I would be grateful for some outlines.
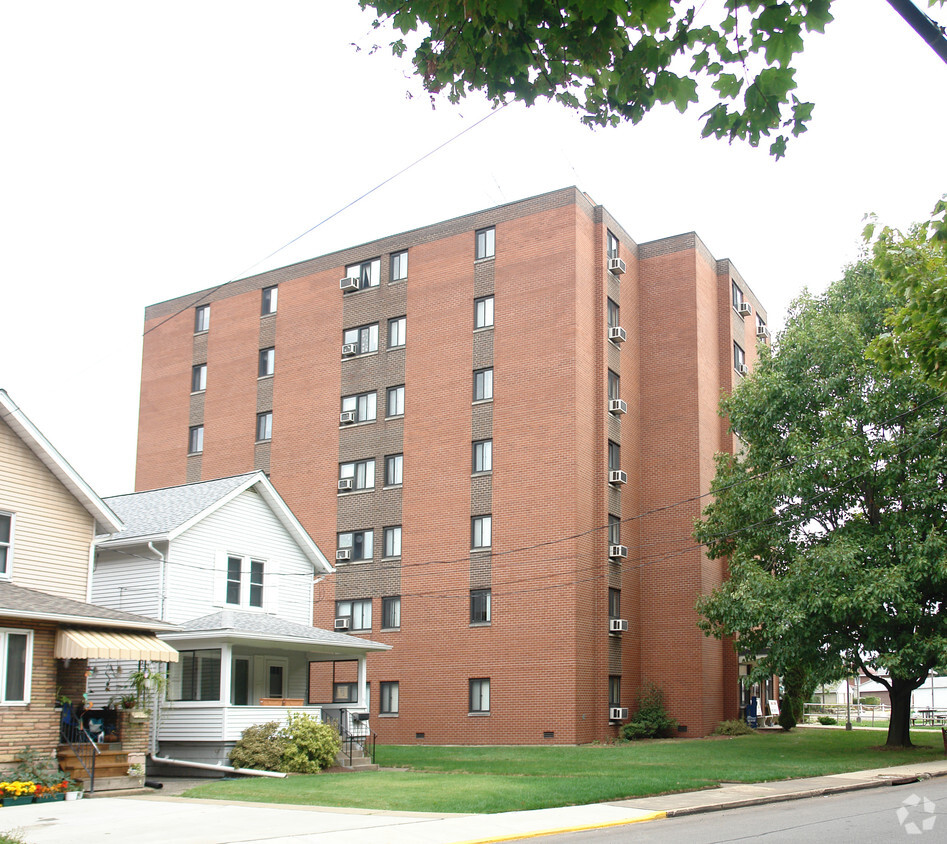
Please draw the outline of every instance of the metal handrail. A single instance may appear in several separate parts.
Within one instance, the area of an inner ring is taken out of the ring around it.
[[[60,740],[69,746],[83,770],[85,771],[89,779],[89,793],[94,792],[95,782],[95,765],[96,757],[101,753],[94,738],[85,727],[81,720],[77,719],[71,708],[64,707],[60,725]],[[85,764],[87,759],[90,764]]]
[[[375,764],[375,757],[377,734],[370,729],[363,735],[357,735],[349,731],[347,725],[349,721],[349,713],[347,709],[339,708],[338,723],[333,719],[331,714],[325,713],[331,722],[337,727],[342,743],[342,752],[347,759],[350,767],[353,765],[353,756],[355,745],[368,755],[371,763]],[[357,716],[368,713],[352,713]]]

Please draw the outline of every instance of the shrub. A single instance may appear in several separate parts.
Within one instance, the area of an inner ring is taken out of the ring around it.
[[[308,715],[300,713],[291,713],[286,727],[283,732],[286,739],[286,744],[283,751],[280,770],[293,773],[318,773],[321,769],[329,767],[334,763],[341,746],[341,740],[337,731],[332,725],[323,723]]]
[[[876,706],[880,705],[880,698],[876,696],[866,696],[860,698],[860,704],[868,706]]]
[[[645,738],[668,737],[673,736],[679,722],[669,717],[665,708],[663,694],[660,688],[653,684],[646,684],[639,693],[638,702],[638,709],[630,722],[622,727],[622,734],[624,738],[631,740]]]
[[[796,726],[797,722],[791,706],[787,706],[782,708],[778,717],[777,721],[779,725],[783,730],[788,731]]]
[[[751,735],[757,732],[743,720],[736,719],[723,721],[719,723],[712,733],[713,735],[730,736]]]
[[[273,721],[248,727],[243,733],[230,754],[230,763],[235,767],[274,771],[279,771],[287,740],[280,730],[280,725]]]
[[[13,778],[22,781],[31,781],[46,787],[61,783],[64,777],[55,758],[48,754],[28,746],[16,752],[16,757],[19,763],[13,771]]]
[[[817,720],[820,724],[828,726],[831,725],[837,725],[837,721],[834,717],[828,716],[819,716]]]

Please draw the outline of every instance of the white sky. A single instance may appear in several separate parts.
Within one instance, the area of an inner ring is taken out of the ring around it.
[[[0,233],[2,303],[0,384],[99,494],[112,495],[133,489],[143,307],[236,278],[468,212],[575,184],[609,209],[639,243],[695,229],[717,258],[731,258],[768,310],[772,327],[780,327],[788,304],[804,286],[820,290],[857,256],[863,213],[875,210],[887,224],[904,225],[927,215],[947,186],[947,67],[882,0],[837,0],[826,36],[811,36],[799,73],[800,97],[817,102],[811,130],[790,144],[788,160],[773,162],[765,149],[699,139],[698,114],[664,109],[639,125],[591,131],[559,105],[509,106],[272,259],[258,263],[275,250],[489,113],[483,99],[469,98],[457,107],[441,98],[435,108],[386,47],[368,54],[377,37],[355,0],[217,0],[132,3],[122,0],[6,4],[0,18]]]

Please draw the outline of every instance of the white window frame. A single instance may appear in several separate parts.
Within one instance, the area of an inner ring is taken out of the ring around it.
[[[375,421],[377,417],[377,395],[374,391],[366,393],[343,396],[341,402],[341,409],[343,412],[348,411],[356,411],[356,421],[361,422],[368,422]]]
[[[14,547],[16,518],[14,513],[5,511],[0,511],[0,519],[5,520],[8,524],[8,532],[6,540],[0,540],[0,551],[3,555],[0,561],[0,579],[10,579],[12,576],[12,570],[14,554]]]
[[[468,696],[469,714],[476,715],[484,715],[489,714],[491,710],[490,695],[490,678],[473,678],[469,679]]]
[[[350,631],[367,631],[372,629],[372,598],[367,598],[358,599],[336,600],[336,617],[350,617]]]
[[[195,306],[195,321],[194,334],[209,332],[210,310],[210,304]]]
[[[381,629],[400,629],[401,599],[401,595],[395,596],[386,596],[382,598],[382,608]],[[386,608],[391,606],[395,607],[393,613],[396,617],[394,620],[396,624],[386,624]]]
[[[272,440],[273,418],[273,411],[265,411],[257,414],[256,433],[256,442],[268,442]]]
[[[188,442],[188,455],[203,453],[204,439],[204,424],[189,427]]]
[[[223,558],[223,570],[220,575],[224,578],[223,606],[234,607],[249,611],[262,610],[267,606],[268,590],[273,586],[267,582],[267,561],[258,557],[236,553],[226,553]],[[230,584],[236,584],[237,601],[230,601],[229,588]],[[239,561],[237,579],[233,579],[231,561]],[[258,604],[253,603],[254,587],[258,587],[260,599]],[[254,577],[256,567],[260,577]]]
[[[263,378],[272,377],[275,372],[275,347],[267,347],[259,350],[258,361],[258,378]]]
[[[746,358],[744,349],[735,341],[733,343],[733,361],[734,369],[738,372],[740,372],[740,367],[746,365]]]
[[[470,615],[469,620],[471,625],[488,625],[492,623],[492,589],[488,588],[470,589]],[[482,612],[483,618],[475,618],[475,602],[479,602]]]
[[[477,516],[471,518],[471,548],[475,550],[482,549],[489,549],[492,545],[492,514],[486,514]]]
[[[620,247],[620,243],[618,239],[611,231],[607,229],[606,247],[607,253],[607,258],[611,259],[620,257],[619,253]]]
[[[351,478],[353,481],[353,490],[363,490],[374,489],[375,485],[375,461],[373,458],[359,461],[352,461],[340,464],[339,477],[341,479]]]
[[[494,393],[493,367],[486,368],[475,370],[473,374],[473,402],[492,401]]]
[[[472,470],[473,474],[483,474],[492,472],[492,439],[485,439],[472,442]]]
[[[735,280],[731,279],[731,294],[732,306],[734,310],[739,311],[739,307],[744,301],[744,296],[743,292]]]
[[[384,552],[383,556],[386,558],[400,558],[402,554],[402,525],[384,527],[383,531],[384,543]]]
[[[373,557],[373,530],[361,530],[340,532],[337,536],[337,548],[342,549],[350,549],[352,553],[350,560],[355,561],[371,560]],[[363,556],[359,557],[354,556],[356,549],[356,544],[355,539],[357,535],[361,535],[362,552]]]
[[[379,286],[380,277],[380,258],[376,258],[346,266],[346,277],[353,277],[359,279],[359,289],[361,290]]]
[[[385,462],[385,477],[384,482],[385,486],[390,487],[402,486],[403,482],[403,453],[386,455]]]
[[[180,651],[182,657],[186,654],[193,654],[197,662],[197,668],[195,680],[195,694],[193,698],[183,699],[183,669],[185,662],[183,658],[176,663],[171,663],[169,690],[171,700],[177,703],[199,703],[203,704],[220,702],[223,695],[223,648],[190,648]],[[200,698],[201,678],[205,662],[213,662],[212,657],[204,657],[198,655],[216,653],[219,667],[218,674],[217,698]]]
[[[475,231],[475,260],[483,260],[495,257],[495,227],[490,226]]]
[[[191,393],[198,393],[206,391],[207,375],[207,363],[193,365],[192,370]]]
[[[407,278],[408,274],[408,250],[404,250],[390,254],[390,276],[389,283],[401,281]]]
[[[277,313],[278,297],[278,286],[273,285],[262,289],[261,294],[261,316],[267,316]]]
[[[381,681],[380,686],[379,709],[379,715],[386,717],[397,717],[399,713],[399,700],[400,694],[399,681]]]
[[[387,343],[389,349],[402,348],[406,346],[406,316],[400,316],[388,320],[388,332]]]
[[[386,397],[386,418],[405,416],[405,386],[402,385],[387,388]]]
[[[0,628],[0,705],[9,706],[27,706],[31,701],[32,669],[33,657],[33,631],[29,629],[9,628]],[[22,636],[26,638],[24,653],[24,670],[22,694],[22,699],[7,699],[7,692],[10,640],[10,635],[17,636]]]
[[[495,298],[492,294],[488,296],[479,297],[474,300],[474,330],[490,328],[494,327],[495,315]]]
[[[379,331],[379,326],[377,322],[354,327],[344,330],[343,335],[343,344],[353,344],[357,346],[359,355],[374,353],[378,351]]]

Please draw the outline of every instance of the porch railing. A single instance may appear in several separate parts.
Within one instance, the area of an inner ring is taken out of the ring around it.
[[[368,727],[367,722],[369,716],[367,712],[353,711],[344,708],[336,709],[323,708],[322,718],[325,722],[333,724],[337,729],[342,740],[341,754],[347,759],[351,768],[356,748],[374,764],[375,759],[377,734]]]
[[[95,763],[100,751],[93,737],[85,727],[83,723],[75,714],[70,706],[63,706],[60,724],[60,742],[68,746],[85,772],[89,780],[89,793],[94,792],[95,782]]]

